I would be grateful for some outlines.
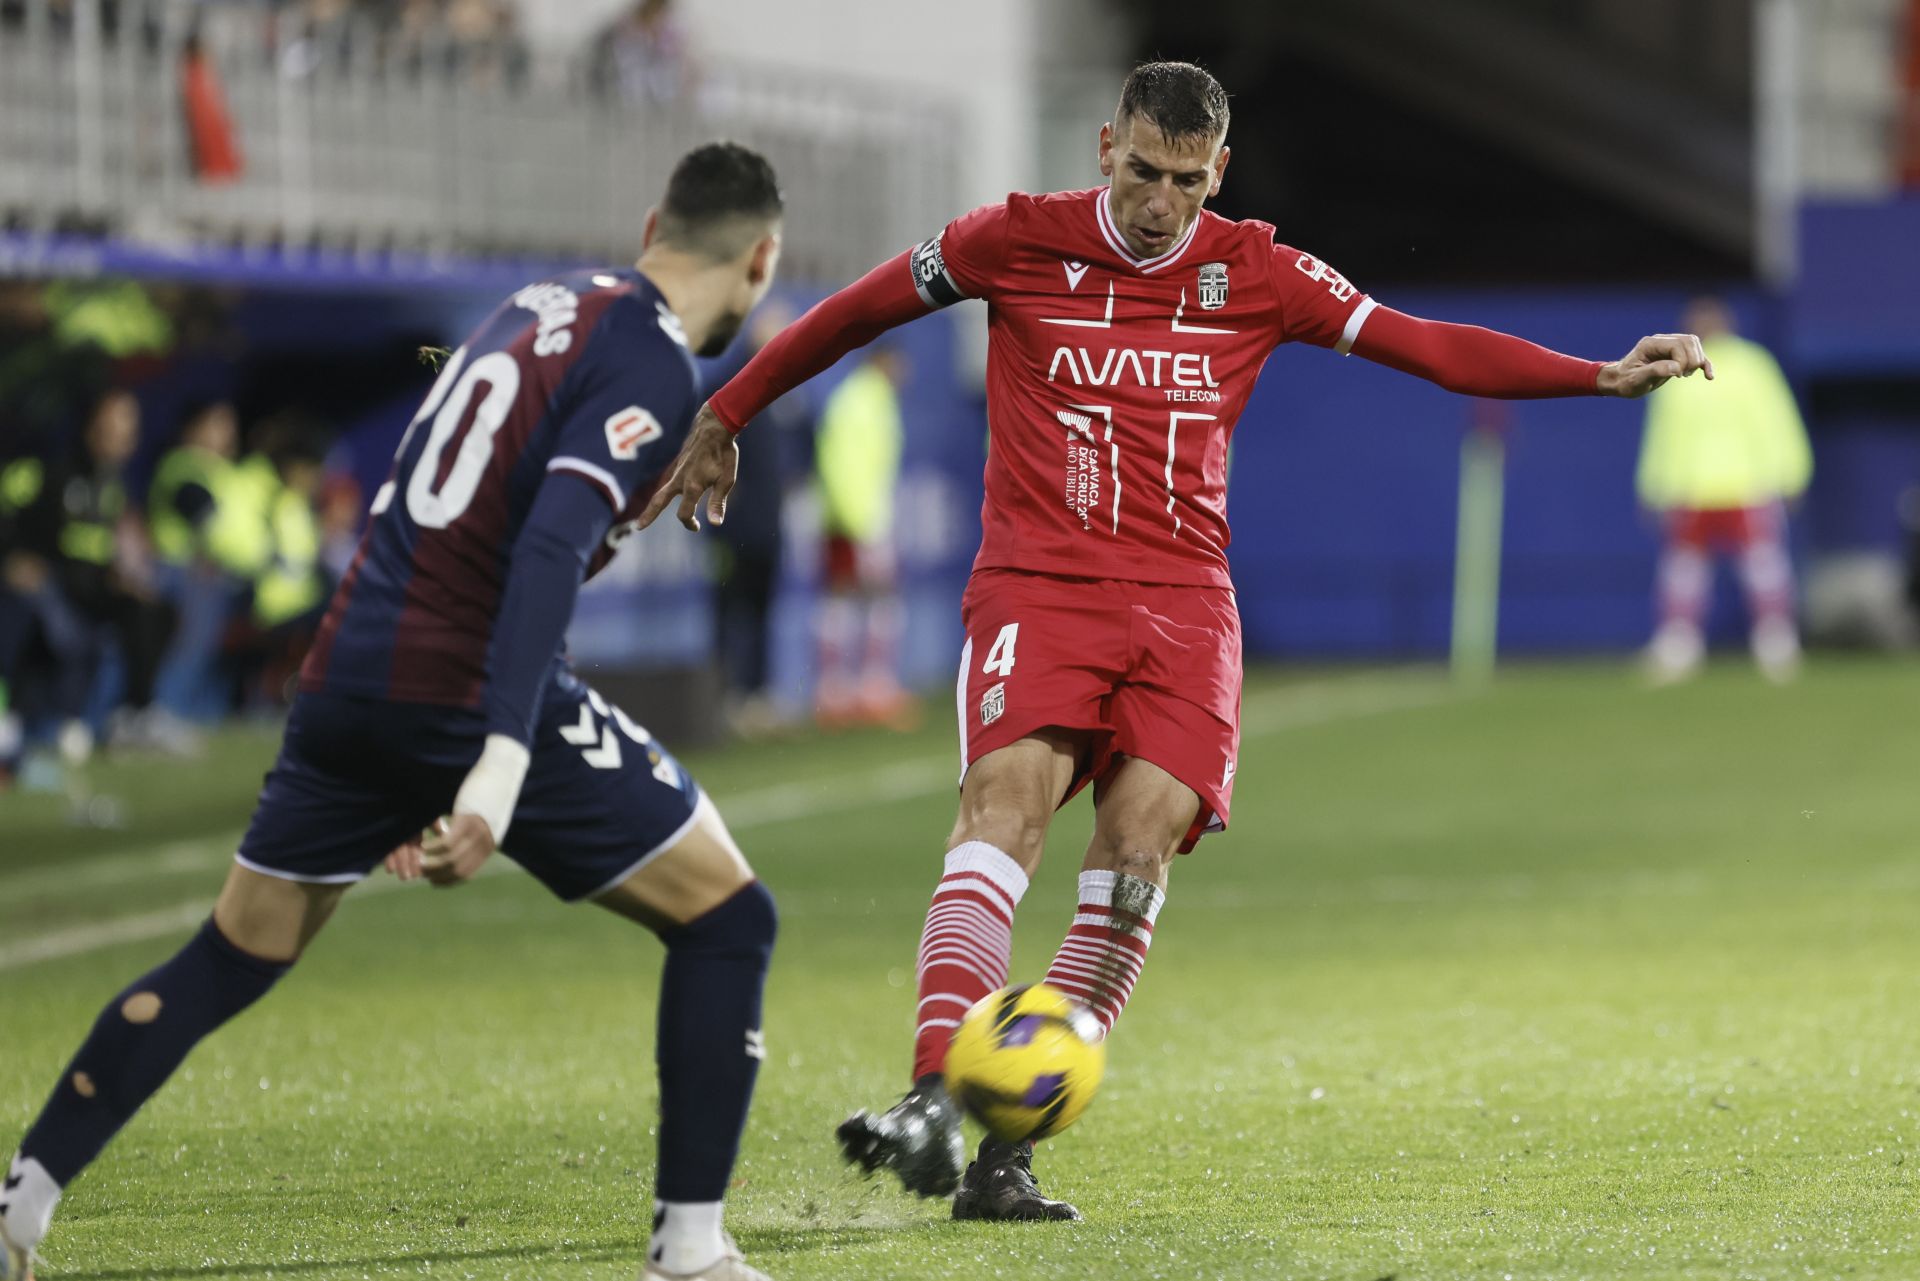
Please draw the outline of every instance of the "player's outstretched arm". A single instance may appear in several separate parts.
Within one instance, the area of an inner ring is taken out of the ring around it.
[[[1423,319],[1378,306],[1367,317],[1352,347],[1353,354],[1423,378],[1456,393],[1499,399],[1523,399],[1593,395],[1641,397],[1673,377],[1684,377],[1702,369],[1710,379],[1714,374],[1698,338],[1691,335],[1656,335],[1642,339],[1628,355],[1615,362],[1596,362],[1565,355],[1514,336],[1479,327]]]
[[[715,524],[724,523],[725,503],[737,470],[737,449],[732,438],[769,404],[888,330],[932,311],[915,286],[911,250],[879,265],[861,279],[823,300],[775,337],[700,409],[688,438],[667,477],[637,520],[641,529],[650,526],[672,501],[679,500],[678,518],[689,530],[699,530],[697,510],[700,497],[708,494],[708,515]]]

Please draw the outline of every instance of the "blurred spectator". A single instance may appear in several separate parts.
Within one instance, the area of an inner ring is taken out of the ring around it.
[[[314,507],[323,475],[321,455],[312,430],[293,416],[284,415],[261,425],[256,450],[238,466],[236,488],[241,503],[261,521],[268,553],[253,578],[251,614],[233,646],[239,674],[239,699],[243,706],[263,698],[270,706],[284,702],[286,682],[297,668],[326,604],[326,586],[321,567],[322,538]]]
[[[103,280],[95,281],[55,281],[44,288],[44,305],[56,344],[64,350],[92,349],[116,361],[144,354],[163,354],[172,348],[174,340],[172,321],[145,287],[131,280]]]
[[[903,614],[895,583],[891,538],[894,502],[903,438],[898,390],[908,374],[906,359],[895,347],[871,347],[865,359],[830,395],[823,410],[816,454],[816,480],[822,503],[825,591],[819,618],[819,677],[815,712],[824,725],[856,722],[897,723],[912,716],[912,703],[899,684],[895,660]]]
[[[591,81],[599,92],[615,95],[627,103],[673,104],[689,95],[696,77],[685,31],[673,13],[672,0],[640,0],[605,30],[595,42],[590,68]]]
[[[182,47],[180,69],[182,102],[194,174],[204,183],[223,183],[239,177],[244,168],[236,133],[227,106],[217,65],[204,49],[197,18]]]
[[[736,733],[752,736],[777,730],[784,720],[769,694],[772,611],[783,563],[784,508],[788,490],[809,474],[813,421],[804,396],[795,392],[775,402],[757,418],[752,442],[743,451],[727,521],[714,530],[721,552],[714,582],[715,641],[721,656],[729,722]],[[773,301],[756,312],[744,343],[714,375],[711,384],[719,387],[794,318],[792,309]]]
[[[518,29],[518,12],[511,0],[296,0],[275,16],[272,38],[281,75],[292,80],[323,74],[380,72],[438,79],[478,88],[523,84],[531,57]]]
[[[176,716],[198,720],[214,719],[226,710],[226,701],[215,675],[228,623],[271,552],[263,513],[249,509],[249,492],[235,474],[239,424],[232,405],[216,400],[191,409],[177,447],[162,457],[150,485],[146,503],[150,534],[158,563],[156,583],[175,609],[179,623],[158,680],[158,704]]]
[[[272,457],[277,487],[268,510],[272,552],[269,564],[255,586],[254,616],[259,625],[271,629],[285,628],[319,609],[324,599],[325,586],[320,565],[321,537],[315,506],[323,474],[320,454],[311,438],[295,434]]]
[[[109,390],[99,397],[74,448],[13,460],[0,480],[0,676],[16,696],[26,693],[21,677],[32,666],[51,672],[43,699],[19,698],[29,712],[44,713],[60,722],[60,747],[70,764],[82,762],[91,754],[94,735],[84,716],[109,643],[116,641],[125,672],[125,704],[115,718],[115,735],[124,743],[190,752],[195,744],[170,734],[171,725],[151,712],[157,669],[172,626],[172,611],[148,587],[134,551],[136,541],[122,536],[128,503],[122,474],[140,439],[138,402],[124,390]]]
[[[128,280],[0,284],[0,413],[7,417],[10,441],[65,439],[73,424],[87,416],[102,387],[115,380],[116,367],[131,359],[160,356],[174,347],[173,323],[144,287]]]
[[[523,84],[530,56],[518,33],[516,9],[506,0],[403,0],[383,37],[389,62],[412,75],[444,78],[473,88]]]
[[[1705,655],[1704,626],[1715,551],[1735,554],[1751,617],[1751,650],[1764,675],[1780,682],[1797,672],[1800,653],[1791,562],[1787,551],[1785,502],[1802,494],[1810,478],[1813,460],[1794,396],[1773,357],[1761,345],[1737,336],[1729,309],[1717,299],[1701,298],[1689,306],[1682,328],[1701,335],[1717,378],[1674,380],[1650,397],[1638,473],[1640,500],[1663,519],[1666,538],[1659,565],[1660,622],[1646,654],[1651,675],[1662,683],[1685,679],[1699,669]]]
[[[517,16],[514,6],[504,0],[448,0],[442,13],[446,39],[445,64],[450,74],[461,83],[478,87],[500,87],[524,83],[529,57],[517,29]]]
[[[330,472],[322,482],[317,503],[321,543],[320,561],[329,594],[344,579],[357,552],[364,508],[362,488],[351,475],[343,471]]]

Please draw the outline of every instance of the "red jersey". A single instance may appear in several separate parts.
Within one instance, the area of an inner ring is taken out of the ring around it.
[[[736,434],[765,406],[889,328],[971,296],[989,302],[988,411],[993,444],[987,465],[983,544],[975,566],[1140,582],[1227,587],[1225,463],[1230,435],[1268,353],[1281,342],[1301,341],[1354,353],[1469,396],[1532,398],[1596,394],[1604,367],[1490,330],[1412,317],[1378,305],[1314,256],[1274,242],[1271,225],[1202,213],[1184,237],[1160,256],[1140,260],[1127,249],[1110,213],[1106,188],[1034,196],[1021,194],[976,210],[812,308],[770,342],[710,399],[709,408],[722,425]]]
[[[1110,213],[1107,187],[1037,196],[1018,194],[960,217],[911,253],[913,280],[924,302],[939,307],[970,297],[988,301],[990,334],[986,384],[991,446],[985,474],[984,535],[974,569],[1001,568],[1155,583],[1230,586],[1225,491],[1228,443],[1267,356],[1280,343],[1296,340],[1348,352],[1375,304],[1326,263],[1274,240],[1274,227],[1261,221],[1233,221],[1204,210],[1183,238],[1156,258],[1139,259],[1127,247]]]

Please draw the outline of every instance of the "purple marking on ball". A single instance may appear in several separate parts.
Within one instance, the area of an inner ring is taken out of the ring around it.
[[[1048,1020],[1042,1015],[1025,1015],[1014,1020],[1001,1033],[999,1039],[1003,1047],[1028,1046]]]
[[[1022,1105],[1028,1107],[1042,1107],[1049,1103],[1064,1085],[1064,1074],[1050,1074],[1035,1078],[1022,1100]]]

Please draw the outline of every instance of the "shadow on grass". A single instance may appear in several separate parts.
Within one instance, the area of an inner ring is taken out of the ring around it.
[[[265,1260],[226,1262],[166,1268],[142,1267],[92,1271],[40,1270],[43,1281],[143,1281],[147,1279],[182,1279],[236,1277],[271,1274],[277,1276],[372,1267],[393,1264],[482,1262],[492,1260],[532,1259],[561,1254],[582,1262],[606,1262],[630,1257],[637,1265],[645,1250],[644,1241],[628,1241],[616,1243],[545,1244],[477,1250],[451,1250],[428,1252],[402,1252],[378,1256],[300,1259],[293,1261]]]
[[[164,1268],[141,1267],[91,1271],[41,1270],[42,1281],[180,1281],[261,1275],[290,1276],[333,1270],[348,1270],[395,1264],[444,1264],[537,1259],[560,1254],[579,1262],[606,1262],[631,1259],[637,1266],[645,1252],[645,1240],[572,1244],[543,1244],[476,1250],[450,1250],[430,1252],[403,1252],[377,1256],[239,1261]],[[743,1248],[750,1258],[757,1254],[789,1254],[831,1244],[851,1244],[893,1235],[898,1228],[846,1226],[836,1227],[748,1229],[740,1234]]]
[[[848,1225],[842,1226],[747,1228],[736,1233],[742,1249],[751,1263],[757,1255],[774,1254],[788,1254],[835,1245],[853,1245],[895,1236],[911,1230],[908,1226]]]

